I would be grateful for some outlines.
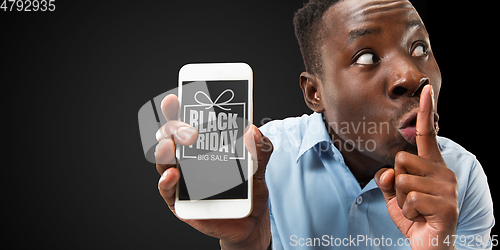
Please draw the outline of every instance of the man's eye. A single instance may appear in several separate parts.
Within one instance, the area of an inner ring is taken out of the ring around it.
[[[360,56],[359,56],[355,62],[355,64],[362,65],[370,65],[374,64],[378,62],[378,59],[374,54],[370,53],[365,53]]]
[[[423,57],[427,55],[428,51],[428,50],[427,46],[423,45],[424,44],[419,44],[414,48],[412,52],[412,56],[417,57]]]

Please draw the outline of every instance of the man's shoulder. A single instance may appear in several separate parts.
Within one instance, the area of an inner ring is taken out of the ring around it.
[[[299,117],[291,117],[280,120],[274,120],[269,122],[265,124],[259,128],[262,133],[267,137],[271,138],[276,137],[280,137],[284,135],[298,137],[302,137],[312,115],[305,114]]]
[[[475,155],[468,151],[460,145],[450,139],[438,136],[438,142],[441,152],[442,156],[446,163],[448,168],[453,171],[456,175],[459,183],[464,188],[469,185],[465,183],[469,183],[474,179],[479,176],[485,176],[484,172],[481,165],[477,159]]]
[[[458,202],[460,213],[457,228],[457,235],[473,234],[486,236],[490,234],[490,231],[494,224],[493,207],[490,191],[488,185],[488,179],[481,165],[474,154],[468,151],[458,144],[451,140],[443,137],[438,137],[438,143],[440,147],[442,155],[448,167],[455,173],[458,183]],[[492,243],[484,242],[486,246]]]
[[[458,160],[477,161],[476,156],[467,150],[457,143],[448,138],[444,137],[438,136],[437,139],[440,150],[442,155],[445,160]]]
[[[267,137],[269,138],[273,145],[273,153],[270,160],[271,164],[279,162],[281,164],[287,159],[291,162],[295,162],[300,154],[301,150],[306,150],[313,146],[319,137],[327,133],[322,119],[322,115],[318,113],[314,113],[310,115],[305,114],[299,117],[292,117],[281,120],[273,120],[260,127],[261,132]],[[318,133],[318,131],[323,132],[324,134]]]

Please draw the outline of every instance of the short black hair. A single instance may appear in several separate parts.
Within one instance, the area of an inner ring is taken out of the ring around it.
[[[323,31],[321,28],[321,21],[324,14],[328,9],[340,1],[341,0],[311,0],[307,3],[305,3],[303,7],[296,12],[293,21],[295,28],[295,34],[297,38],[307,72],[318,75],[322,75],[322,68],[320,48],[322,44],[322,40],[324,36]]]

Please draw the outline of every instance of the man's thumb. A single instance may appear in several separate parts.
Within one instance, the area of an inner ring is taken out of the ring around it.
[[[248,128],[244,136],[245,141],[245,145],[247,149],[250,153],[254,161],[254,178],[264,179],[266,167],[273,150],[273,146],[269,138],[265,137],[256,126],[252,124]]]
[[[383,195],[386,202],[387,203],[391,200],[396,197],[396,193],[394,187],[395,174],[394,169],[390,168],[383,168],[379,170],[378,170],[374,178],[377,185],[382,192]]]

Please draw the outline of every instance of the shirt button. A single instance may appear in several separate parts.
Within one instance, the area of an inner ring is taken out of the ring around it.
[[[362,204],[363,201],[363,197],[362,196],[358,196],[356,199],[356,204],[358,205]]]

